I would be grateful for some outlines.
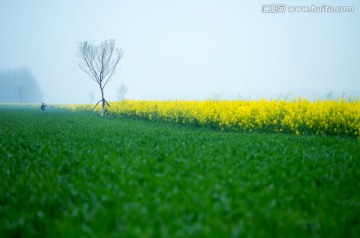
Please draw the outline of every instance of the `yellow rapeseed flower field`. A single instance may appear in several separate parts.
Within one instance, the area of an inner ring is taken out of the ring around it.
[[[312,101],[305,99],[299,98],[292,101],[276,100],[223,100],[189,101],[178,100],[170,101],[150,101],[128,100],[111,103],[111,107],[107,107],[107,113],[114,116],[142,118],[149,120],[155,120],[215,128],[227,131],[258,131],[282,133],[307,134],[350,135],[360,138],[360,100],[347,101],[343,99],[335,100],[324,100]],[[93,105],[73,105],[69,107],[75,110],[91,110]]]

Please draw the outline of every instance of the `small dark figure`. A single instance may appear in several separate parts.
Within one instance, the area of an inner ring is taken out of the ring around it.
[[[46,104],[42,103],[41,107],[40,107],[42,111],[45,111]]]

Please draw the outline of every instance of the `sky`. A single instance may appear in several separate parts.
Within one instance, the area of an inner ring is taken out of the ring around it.
[[[360,1],[339,0],[258,0],[248,1],[230,0],[65,0],[61,1],[49,0],[0,0],[0,70],[15,69],[25,66],[30,69],[40,85],[47,103],[90,103],[90,93],[94,93],[95,101],[100,100],[100,89],[79,67],[80,60],[76,55],[78,44],[84,41],[90,41],[99,44],[106,39],[116,39],[116,47],[123,49],[124,54],[120,62],[119,70],[105,89],[105,96],[108,101],[116,100],[117,89],[124,83],[129,90],[125,98],[140,100],[202,100],[214,97],[225,99],[250,98],[274,98],[287,94],[312,98],[323,97],[329,93],[360,96]],[[288,6],[354,6],[354,12],[347,13],[327,12],[288,12]],[[286,4],[285,13],[263,13],[268,9],[266,4]]]

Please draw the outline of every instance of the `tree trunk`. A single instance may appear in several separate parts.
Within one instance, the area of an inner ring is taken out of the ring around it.
[[[105,112],[104,104],[105,106],[104,101],[104,100],[103,98],[102,105],[102,111],[101,116],[104,116]]]
[[[105,112],[105,102],[103,89],[101,85],[100,86],[102,98],[102,111],[101,116],[104,116]]]

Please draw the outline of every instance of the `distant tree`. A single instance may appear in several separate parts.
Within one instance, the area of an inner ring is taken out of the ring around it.
[[[79,65],[82,70],[90,76],[99,86],[101,93],[101,100],[98,101],[92,110],[94,110],[99,103],[102,102],[102,111],[101,116],[105,115],[105,104],[110,107],[104,96],[104,88],[112,78],[115,73],[120,60],[123,55],[123,51],[121,49],[115,48],[115,40],[107,40],[103,42],[98,46],[93,43],[86,41],[79,43],[78,50],[77,54],[81,61]]]
[[[124,100],[126,95],[128,91],[128,89],[124,83],[123,82],[119,88],[118,87],[117,93],[117,97],[119,101]]]
[[[281,100],[285,101],[289,101],[290,99],[290,97],[292,93],[291,91],[288,91],[286,94],[280,93],[277,98],[277,100],[281,101]]]
[[[11,102],[15,103],[17,102],[36,103],[40,103],[43,99],[43,94],[39,85],[35,77],[28,68],[24,66],[24,67],[17,69],[8,69],[0,72],[0,102],[6,102],[4,103]]]
[[[333,91],[331,91],[326,94],[326,99],[331,100],[333,99],[334,95]]]
[[[237,99],[238,100],[246,101],[250,101],[251,100],[251,96],[247,97],[242,96],[244,95],[238,94]]]
[[[27,91],[25,87],[22,85],[20,87],[19,85],[16,89],[17,94],[19,99],[19,101],[21,104],[24,100],[24,97]]]
[[[341,95],[341,98],[344,99],[345,98],[346,92],[343,91]]]
[[[215,92],[206,100],[213,101],[219,101],[221,97],[220,93]]]

